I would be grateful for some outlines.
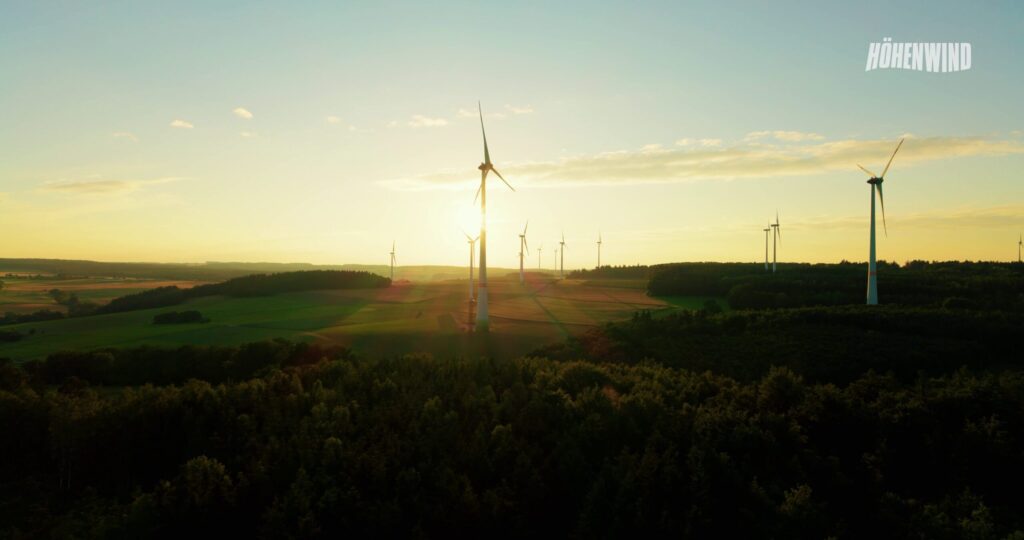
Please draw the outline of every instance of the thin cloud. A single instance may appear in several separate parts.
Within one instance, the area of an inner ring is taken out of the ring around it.
[[[244,138],[253,138],[257,137],[257,133],[252,131],[242,131],[241,133],[240,131],[240,136]]]
[[[461,118],[468,118],[477,119],[479,116],[479,111],[471,109],[461,108],[457,111],[456,117]],[[500,112],[489,112],[484,114],[485,119],[504,119],[506,115]]]
[[[714,147],[721,146],[723,142],[722,139],[714,138],[705,138],[697,139],[683,138],[675,141],[675,146],[693,146]]]
[[[150,180],[102,180],[68,181],[51,182],[43,184],[40,189],[45,192],[94,195],[125,193],[135,191],[146,186],[162,184],[181,180],[181,177],[166,177]]]
[[[502,172],[508,177],[539,186],[614,185],[673,183],[697,180],[722,180],[819,174],[840,170],[856,170],[856,163],[878,168],[893,151],[895,140],[860,140],[852,139],[809,144],[783,143],[775,145],[744,143],[728,147],[719,147],[709,144],[697,146],[681,145],[670,149],[648,146],[636,151],[619,151],[587,156],[575,156],[555,161],[503,165]],[[910,137],[902,147],[899,161],[902,167],[911,163],[963,157],[998,156],[1024,153],[1024,142],[1017,140],[1000,140],[978,137]],[[434,189],[473,184],[472,171],[461,169],[459,173],[443,172],[380,182],[391,189]]]
[[[127,139],[133,142],[138,142],[138,138],[133,133],[127,132],[115,132],[110,135],[115,138],[122,138]]]
[[[824,140],[825,136],[815,133],[811,133],[795,131],[785,131],[778,130],[774,131],[759,131],[748,133],[745,139],[749,141],[767,138],[773,138],[777,140],[788,142],[819,141]]]
[[[534,109],[529,105],[518,106],[510,105],[505,105],[506,109],[512,114],[517,115],[531,114],[534,113]]]
[[[253,115],[250,111],[241,107],[233,109],[233,113],[238,117],[244,119],[252,119]]]
[[[184,129],[193,129],[194,127],[192,123],[179,119],[175,119],[170,123],[170,127]]]
[[[443,118],[433,118],[422,115],[414,115],[407,124],[411,127],[417,128],[424,127],[442,127],[448,125],[448,120]]]
[[[922,228],[931,230],[946,228],[952,229],[969,228],[987,228],[1003,230],[1019,225],[1024,211],[1024,204],[977,207],[942,209],[904,214],[896,212],[886,216],[891,235],[893,228]],[[844,229],[863,229],[868,223],[866,215],[857,216],[817,217],[797,220],[787,224],[790,230],[809,230],[814,231]]]
[[[342,119],[338,116],[330,115],[325,118],[325,121],[329,124],[340,124],[342,123]]]

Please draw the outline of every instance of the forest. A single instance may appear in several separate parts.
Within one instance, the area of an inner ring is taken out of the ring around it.
[[[416,355],[364,359],[343,348],[273,341],[237,347],[136,348],[58,354],[21,365],[0,361],[0,416],[7,442],[0,447],[0,520],[11,537],[177,537],[197,530],[238,537],[455,536],[866,538],[1024,538],[1024,501],[1014,490],[1024,479],[1024,378],[1017,347],[1023,329],[1020,314],[885,306],[878,308],[813,308],[721,313],[697,312],[658,319],[640,312],[630,321],[606,325],[585,336],[513,361]]]
[[[866,264],[842,262],[838,264],[785,263],[779,265],[776,273],[766,272],[763,263],[680,263],[651,267],[648,293],[655,296],[674,295],[724,296],[733,309],[757,309],[818,306],[833,306],[865,303]],[[1016,263],[976,262],[937,262],[911,261],[901,265],[879,260],[877,272],[882,303],[912,306],[1024,311],[1024,265]]]
[[[56,303],[68,307],[68,317],[75,317],[173,306],[195,298],[220,295],[235,297],[267,296],[276,294],[301,291],[370,288],[380,288],[390,286],[390,279],[365,271],[310,270],[270,274],[256,274],[233,278],[222,282],[200,285],[190,288],[180,288],[174,285],[155,288],[115,298],[103,305],[79,301],[77,295],[53,288],[49,293]],[[42,321],[65,318],[64,313],[46,309],[24,314],[8,313],[0,319],[0,325]]]

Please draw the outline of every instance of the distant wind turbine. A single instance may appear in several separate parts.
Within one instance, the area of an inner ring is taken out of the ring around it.
[[[486,250],[487,245],[486,224],[486,180],[488,172],[493,171],[511,191],[516,191],[493,166],[490,159],[482,113],[482,108],[478,101],[478,106],[484,149],[484,161],[477,167],[481,172],[481,182],[474,200],[479,197],[481,204],[481,231],[479,236],[480,248],[479,274],[480,280],[477,302],[476,325],[476,331],[486,332],[489,330]]]
[[[528,221],[527,221],[523,231],[519,236],[521,245],[519,254],[520,262],[520,280],[521,284],[525,284],[524,263],[524,248],[528,255],[528,246],[526,238],[526,234],[528,227]]]
[[[542,244],[537,248],[538,258],[538,270],[542,269],[541,268],[541,258],[543,246],[543,244]]]
[[[561,247],[560,270],[560,278],[564,279],[564,253],[566,244],[564,240],[564,231],[562,234],[562,239],[560,243]]]
[[[768,271],[769,269],[769,232],[772,230],[770,224],[768,228],[763,229],[763,232],[765,232],[765,270]]]
[[[554,270],[558,270],[558,257],[559,249],[555,247],[554,252]]]
[[[772,272],[775,273],[777,269],[777,249],[776,240],[781,244],[781,235],[778,212],[777,211],[776,220],[774,224],[770,224],[770,228],[774,229],[773,239],[772,268]]]
[[[469,271],[469,299],[472,303],[474,299],[473,274],[474,268],[475,244],[479,237],[475,238],[470,237],[469,234],[464,232],[462,233],[466,236],[469,247],[470,254],[469,261],[470,259]]]
[[[600,269],[601,265],[601,253],[602,237],[600,231],[599,234],[599,238],[597,242],[596,241],[598,254],[597,259],[597,269]]]
[[[396,260],[395,253],[395,243],[393,239],[393,244],[392,249],[390,253],[390,278],[393,282],[394,278],[394,268]]]
[[[1018,249],[1018,263],[1022,263],[1021,254],[1021,249],[1023,245],[1024,247],[1024,235],[1020,235],[1022,236],[1019,236]]]
[[[867,181],[871,186],[870,238],[867,295],[867,305],[874,305],[878,304],[877,293],[876,254],[875,213],[875,195],[876,189],[881,207],[884,231],[887,237],[887,227],[885,221],[884,200],[882,186],[886,174],[896,154],[905,140],[901,139],[880,176],[876,175],[862,166],[857,166],[871,177]]]

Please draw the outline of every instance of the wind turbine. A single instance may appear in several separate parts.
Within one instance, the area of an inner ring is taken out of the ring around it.
[[[470,259],[469,272],[469,299],[472,303],[474,299],[473,274],[474,266],[475,248],[475,244],[479,237],[475,238],[470,237],[469,234],[464,232],[462,233],[466,236],[469,246],[470,254],[469,261]]]
[[[484,149],[484,161],[477,167],[481,172],[481,182],[474,200],[479,196],[481,203],[481,231],[479,236],[480,248],[479,274],[480,280],[477,302],[476,323],[476,331],[487,332],[489,327],[486,252],[487,243],[486,226],[486,180],[488,172],[493,171],[505,184],[510,190],[515,191],[512,187],[493,166],[490,159],[482,113],[482,108],[478,101],[478,106]]]
[[[597,267],[597,269],[600,269],[601,265],[600,261],[601,257],[601,251],[602,239],[600,231],[599,233],[599,238],[597,242],[596,242],[598,250]]]
[[[770,228],[774,229],[773,239],[772,266],[772,272],[775,273],[777,269],[777,249],[776,240],[781,244],[781,235],[778,212],[777,211],[776,220],[774,224],[770,224]]]
[[[565,249],[564,232],[562,234],[562,239],[560,243],[561,247],[560,270],[560,278],[564,279],[564,253]]]
[[[870,176],[868,182],[871,186],[870,242],[867,294],[867,305],[874,305],[878,304],[877,293],[876,254],[875,217],[875,192],[877,191],[882,213],[884,230],[887,237],[887,227],[885,223],[884,200],[882,186],[886,174],[896,154],[905,140],[901,139],[880,176],[876,175],[858,164],[859,168]]]
[[[524,247],[528,255],[528,246],[526,238],[526,234],[528,226],[528,221],[527,221],[523,231],[519,236],[521,245],[519,254],[520,262],[520,280],[521,284],[525,284],[524,263]]]
[[[395,253],[395,243],[393,239],[393,244],[392,249],[390,253],[390,278],[393,282],[394,278],[394,268],[396,260]]]
[[[771,230],[771,226],[768,227],[762,230],[765,232],[765,270],[768,271],[769,269],[769,250],[768,246],[769,242],[769,233]]]
[[[1022,263],[1021,254],[1021,249],[1023,245],[1024,247],[1024,235],[1020,236],[1019,235],[1018,250],[1018,263]]]
[[[554,252],[554,259],[555,257],[554,264],[554,270],[558,270],[558,257],[559,249],[555,247]]]
[[[538,256],[538,270],[542,269],[541,268],[541,259],[543,244],[542,244],[537,248]]]

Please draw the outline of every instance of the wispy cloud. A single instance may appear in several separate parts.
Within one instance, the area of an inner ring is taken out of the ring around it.
[[[342,119],[338,116],[330,115],[325,118],[326,123],[331,124],[337,125],[342,123]]]
[[[839,170],[856,170],[857,162],[868,166],[882,164],[894,147],[894,140],[866,140],[851,139],[807,144],[784,141],[779,144],[767,145],[748,142],[721,148],[709,142],[696,145],[680,145],[670,149],[648,145],[639,150],[610,152],[589,156],[577,156],[555,161],[503,165],[502,172],[509,178],[515,176],[519,182],[543,186],[562,186],[604,184],[612,185],[683,182],[693,180],[755,178],[818,174]],[[902,148],[899,160],[901,167],[912,163],[963,157],[1008,155],[1024,153],[1024,142],[1017,140],[1001,140],[979,137],[909,137]],[[461,169],[458,173],[444,172],[383,181],[383,185],[393,189],[438,189],[462,187],[474,183],[473,171]]]
[[[115,138],[123,138],[129,140],[133,142],[138,142],[138,138],[133,133],[127,132],[115,132],[110,135]]]
[[[182,180],[182,177],[165,177],[156,179],[142,180],[98,180],[68,181],[46,182],[39,188],[43,191],[48,192],[71,194],[83,194],[92,195],[125,193],[135,191],[146,186],[161,184]]]
[[[233,110],[233,112],[236,116],[243,119],[252,119],[253,115],[250,111],[242,107],[238,107]]]
[[[456,116],[459,118],[469,118],[476,119],[480,116],[477,110],[464,108],[460,108],[457,112]],[[484,114],[485,119],[502,119],[507,116],[501,112],[489,112]]]
[[[257,137],[257,133],[252,131],[243,131],[239,133],[242,138],[253,138]]]
[[[514,105],[506,105],[505,107],[511,114],[518,115],[530,114],[534,113],[534,109],[529,105],[516,106]]]
[[[922,228],[931,230],[945,228],[974,228],[1011,229],[1021,223],[1021,217],[1024,213],[1024,204],[984,207],[967,207],[933,210],[904,214],[894,212],[886,217],[891,232],[892,228]],[[867,223],[866,215],[828,217],[827,216],[806,218],[793,221],[785,225],[792,230],[807,230],[816,231],[832,229],[863,229]]]
[[[699,139],[683,138],[675,141],[675,146],[692,146],[715,147],[721,146],[723,141],[717,138],[703,138]]]
[[[414,115],[407,124],[411,127],[417,128],[424,127],[442,127],[448,125],[448,120],[443,118],[433,118],[422,115]]]
[[[748,133],[745,140],[757,140],[767,138],[773,138],[777,140],[788,142],[819,141],[824,140],[825,136],[815,133],[792,131],[785,131],[778,130],[774,131],[759,131]]]
[[[191,129],[194,127],[193,124],[187,121],[179,119],[174,119],[170,124],[171,127],[185,129]]]

